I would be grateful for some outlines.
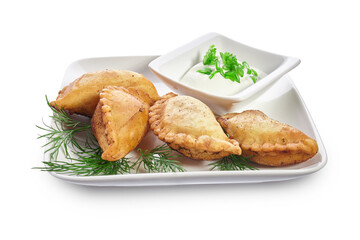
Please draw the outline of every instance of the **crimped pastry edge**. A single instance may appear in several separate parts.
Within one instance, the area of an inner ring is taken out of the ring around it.
[[[314,153],[313,148],[317,149],[317,145],[315,140],[314,140],[310,138],[300,142],[288,143],[284,144],[275,143],[277,144],[269,143],[265,143],[261,145],[256,143],[250,144],[245,144],[239,143],[241,146],[243,150],[249,150],[257,152],[262,152],[267,153],[265,152],[282,151],[299,152],[300,150],[308,154]],[[234,113],[230,113],[216,118],[225,131],[226,133],[227,131],[228,125],[227,121],[231,119],[232,118]],[[242,113],[247,112],[255,112],[256,114],[260,114],[268,118],[268,116],[258,110],[247,110],[242,112]],[[274,121],[278,122],[279,121],[269,118],[273,121]],[[226,115],[231,116],[231,117],[227,118],[224,116],[228,116]],[[291,127],[290,125],[284,124],[285,125]]]
[[[157,135],[159,139],[167,143],[171,147],[176,150],[180,148],[179,152],[183,153],[184,155],[194,159],[211,160],[230,155],[230,154],[234,154],[241,155],[241,149],[238,142],[236,140],[230,139],[227,141],[216,139],[212,137],[204,135],[196,138],[187,134],[181,133],[174,134],[166,132],[166,129],[162,129],[161,124],[161,118],[164,105],[168,99],[172,98],[178,95],[171,92],[161,97],[154,105],[150,107],[149,118],[149,122],[151,130]],[[222,152],[224,154],[218,154]],[[206,152],[208,154],[203,154]]]
[[[108,161],[115,161],[127,155],[125,153],[114,156],[113,151],[114,153],[114,148],[117,148],[117,141],[116,132],[111,130],[115,128],[115,122],[109,104],[111,101],[103,95],[110,93],[111,90],[121,90],[131,95],[137,99],[144,104],[147,104],[149,107],[149,102],[145,101],[142,96],[137,90],[129,89],[124,87],[114,86],[106,86],[100,93],[100,98],[99,103],[101,106],[102,121],[104,122],[105,130],[105,137],[107,141],[108,147],[105,151],[103,149],[102,158]],[[146,128],[148,129],[148,125]]]

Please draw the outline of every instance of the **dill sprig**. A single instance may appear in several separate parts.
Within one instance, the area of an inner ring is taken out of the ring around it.
[[[133,164],[131,164],[130,159],[125,157],[120,159],[116,161],[107,161],[102,159],[101,156],[103,151],[98,144],[96,139],[92,132],[88,131],[86,135],[85,141],[84,148],[80,149],[76,149],[73,151],[74,157],[69,158],[78,168],[77,175],[93,176],[100,175],[110,175],[123,174],[130,173],[133,168]]]
[[[110,162],[111,161],[106,161],[101,158],[101,153],[94,153],[86,152],[81,150],[74,153],[76,157],[68,157],[69,162],[65,161],[43,161],[45,167],[40,167],[34,168],[44,171],[49,171],[64,174],[82,176],[88,176],[111,175],[122,174],[129,173],[132,168],[128,158],[123,158],[119,160]]]
[[[137,165],[137,173],[141,165],[143,165],[144,169],[151,173],[152,172],[183,172],[186,170],[179,164],[180,162],[174,159],[180,157],[177,155],[172,155],[172,149],[165,144],[158,146],[151,150],[147,150],[143,151],[142,149],[137,149],[140,154],[138,159],[135,164]]]
[[[249,159],[251,159],[251,155],[250,157],[246,157],[238,155],[230,155],[228,156],[223,158],[217,161],[210,164],[208,164],[212,166],[212,170],[216,169],[222,171],[233,171],[252,170],[258,170],[257,168],[250,165]]]
[[[68,148],[70,146],[72,146],[81,149],[81,147],[75,138],[79,133],[91,130],[91,126],[69,117],[65,110],[58,108],[53,108],[50,104],[46,95],[46,100],[47,104],[52,111],[53,115],[49,116],[53,121],[53,125],[46,124],[43,120],[43,127],[36,125],[36,127],[46,132],[45,134],[39,136],[38,139],[43,138],[47,138],[48,142],[41,147],[46,148],[45,153],[49,153],[49,158],[51,161],[56,160],[60,151],[64,151],[65,156],[69,158],[70,154]]]
[[[47,171],[51,171],[64,174],[83,176],[113,175],[120,174],[130,173],[132,166],[128,158],[123,158],[116,161],[106,161],[101,158],[102,151],[100,147],[99,147],[95,138],[90,130],[86,132],[85,143],[79,148],[75,147],[72,151],[73,157],[70,156],[66,158],[68,162],[65,161],[43,162],[46,166],[43,170]]]

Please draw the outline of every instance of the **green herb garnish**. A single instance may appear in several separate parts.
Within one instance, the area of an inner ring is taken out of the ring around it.
[[[137,173],[141,164],[143,165],[144,169],[148,170],[148,172],[185,172],[184,168],[179,165],[180,161],[174,160],[180,156],[176,155],[172,155],[172,149],[170,148],[165,144],[163,145],[158,146],[150,151],[148,150],[143,151],[142,149],[138,149],[139,154],[140,152],[140,156],[139,158],[135,164],[138,165],[137,169]]]
[[[216,55],[216,50],[215,45],[211,45],[205,55],[203,59],[203,64],[206,65],[215,65],[218,60],[217,56]]]
[[[33,169],[39,169],[43,171],[49,171],[64,174],[83,176],[109,175],[113,175],[120,174],[129,173],[132,168],[128,158],[123,158],[119,160],[111,162],[101,159],[101,155],[91,154],[85,152],[76,158],[67,158],[70,162],[62,161],[43,161],[45,167],[37,167]]]
[[[68,146],[72,146],[78,149],[82,149],[78,142],[75,138],[78,134],[82,132],[86,132],[90,131],[91,127],[90,125],[81,122],[73,119],[69,117],[67,113],[63,109],[55,108],[51,107],[47,97],[46,96],[46,101],[48,106],[52,110],[53,114],[50,118],[53,119],[53,125],[49,125],[43,122],[43,127],[36,125],[36,127],[46,132],[46,133],[37,138],[47,138],[48,142],[41,147],[46,147],[45,153],[49,152],[49,156],[50,160],[56,160],[60,151],[63,150],[66,157],[71,156],[68,150]]]
[[[197,71],[201,73],[203,74],[210,75],[212,73],[212,69],[207,67],[203,68],[205,69],[199,70]]]
[[[217,161],[210,164],[213,168],[211,170],[217,169],[221,171],[233,171],[252,170],[258,170],[257,168],[250,165],[250,161],[248,160],[252,158],[250,157],[245,157],[237,155],[230,155],[228,156],[223,158]]]
[[[62,167],[68,168],[68,173],[79,175],[89,176],[104,175],[112,175],[130,173],[134,165],[130,162],[130,158],[125,157],[116,161],[106,161],[101,158],[102,151],[98,144],[96,139],[90,130],[86,133],[86,138],[83,148],[79,149],[75,148],[72,152],[74,156],[66,158],[72,162],[68,163],[63,163]]]
[[[245,71],[250,77],[255,84],[258,79],[258,74],[254,69],[250,68],[249,64],[245,61],[241,63],[237,60],[236,56],[228,52],[220,52],[221,61],[219,59],[216,55],[216,49],[214,45],[211,45],[205,55],[203,59],[203,65],[215,65],[215,71],[210,68],[206,67],[203,69],[197,71],[197,72],[208,75],[211,80],[219,72],[223,77],[232,81],[240,83],[241,78],[244,77]],[[220,61],[222,62],[222,67],[221,65]]]

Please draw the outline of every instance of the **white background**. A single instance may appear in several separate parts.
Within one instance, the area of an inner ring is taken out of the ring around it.
[[[1,140],[1,224],[0,239],[113,239],[117,238],[148,239],[325,239],[359,239],[359,172],[360,168],[359,147],[359,53],[359,7],[350,1],[203,1],[56,1],[4,1],[0,2]],[[161,187],[115,188],[86,187],[68,184],[32,167],[41,165],[42,155],[41,143],[36,139],[39,132],[34,126],[50,113],[43,99],[46,93],[50,99],[55,98],[66,67],[79,58],[114,56],[147,55],[163,54],[208,32],[217,32],[243,43],[262,49],[300,58],[303,62],[290,74],[304,99],[321,135],[328,153],[328,163],[321,171],[297,180],[273,183]]]

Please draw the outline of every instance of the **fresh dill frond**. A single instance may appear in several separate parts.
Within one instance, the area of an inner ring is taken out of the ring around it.
[[[46,149],[44,153],[49,153],[49,157],[51,161],[56,160],[60,151],[64,151],[65,156],[68,157],[70,156],[68,149],[69,146],[73,146],[81,150],[81,147],[75,138],[80,132],[90,131],[91,127],[90,125],[84,123],[69,117],[65,110],[57,108],[53,108],[50,104],[46,96],[46,102],[52,111],[53,115],[49,117],[54,120],[52,125],[47,124],[43,122],[44,126],[40,126],[36,125],[36,127],[44,131],[45,133],[39,136],[38,139],[42,138],[46,138],[48,139],[47,143],[42,146]]]
[[[250,163],[249,159],[251,159],[251,155],[250,157],[245,157],[238,155],[230,155],[228,156],[223,158],[210,164],[208,164],[212,166],[212,170],[216,169],[222,171],[233,171],[252,170],[259,170],[256,168],[249,164]]]
[[[124,158],[117,161],[111,162],[103,160],[100,158],[95,158],[92,155],[89,159],[83,158],[84,159],[73,158],[69,158],[73,161],[69,162],[63,161],[53,161],[55,162],[47,161],[43,162],[46,167],[36,167],[33,169],[39,169],[45,171],[55,172],[60,174],[64,174],[80,176],[90,176],[111,175],[115,175],[119,174],[130,173],[129,168],[129,164],[128,159]]]
[[[147,150],[143,151],[142,149],[137,149],[140,154],[138,159],[135,164],[137,165],[137,173],[141,165],[143,165],[144,169],[150,172],[184,172],[185,170],[180,164],[180,162],[174,159],[180,157],[177,155],[172,155],[172,149],[165,144],[158,146],[151,150]]]
[[[129,173],[132,168],[128,158],[123,158],[119,160],[115,161],[106,161],[101,158],[101,148],[98,153],[94,153],[80,150],[78,152],[74,152],[75,157],[69,157],[66,159],[70,161],[43,161],[45,167],[40,167],[34,168],[44,171],[49,171],[64,174],[82,176],[90,176],[111,175],[115,175],[120,174]]]
[[[68,160],[71,160],[70,164],[67,164],[69,168],[72,168],[72,174],[87,176],[112,175],[130,173],[133,167],[128,158],[124,157],[116,161],[106,161],[101,158],[102,150],[98,144],[96,139],[92,132],[88,131],[85,138],[85,142],[82,148],[74,148],[73,153],[74,157],[69,157]]]
[[[72,145],[72,149],[71,153],[64,158],[68,161],[51,160],[47,161],[43,161],[44,167],[40,167],[34,168],[44,171],[49,171],[64,174],[82,176],[88,176],[111,175],[130,173],[130,172],[133,167],[128,158],[123,158],[119,160],[115,161],[106,161],[101,158],[102,150],[98,145],[95,138],[89,128],[86,133],[85,139],[85,143],[82,144],[77,142]]]

